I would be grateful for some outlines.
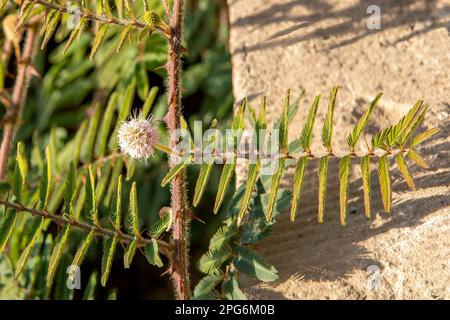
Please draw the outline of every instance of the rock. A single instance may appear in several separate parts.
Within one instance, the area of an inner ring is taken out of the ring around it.
[[[280,280],[271,284],[262,284],[248,279],[244,281],[245,291],[253,298],[266,299],[450,299],[450,160],[449,117],[450,79],[449,2],[444,0],[430,1],[391,0],[377,1],[381,10],[381,29],[367,29],[368,18],[376,11],[363,1],[351,0],[247,0],[243,1],[229,0],[230,10],[234,94],[237,102],[248,96],[255,108],[264,94],[268,96],[268,119],[272,124],[279,116],[286,89],[291,88],[295,97],[303,86],[307,92],[290,132],[291,139],[298,137],[314,96],[320,93],[323,97],[316,122],[314,150],[322,152],[320,137],[330,89],[337,84],[341,87],[335,114],[334,150],[345,152],[347,135],[377,93],[383,91],[384,95],[367,128],[368,136],[396,121],[419,99],[424,99],[432,106],[423,128],[439,126],[442,132],[419,150],[431,166],[427,171],[410,164],[418,191],[410,192],[393,162],[391,167],[394,195],[393,210],[391,216],[382,211],[376,172],[372,172],[373,189],[372,202],[374,218],[368,221],[364,216],[359,171],[355,163],[353,167],[349,206],[354,214],[349,215],[348,226],[342,227],[339,223],[339,183],[336,162],[330,166],[325,225],[316,223],[317,175],[312,165],[307,176],[296,222],[290,224],[287,213],[281,218],[272,236],[256,249],[279,270]],[[292,169],[283,183],[292,188]],[[241,181],[245,179],[245,169],[241,167],[237,172]],[[365,150],[362,142],[357,150]]]

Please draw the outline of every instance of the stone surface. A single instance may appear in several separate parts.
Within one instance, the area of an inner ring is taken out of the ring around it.
[[[280,280],[271,284],[261,284],[248,279],[244,281],[245,291],[254,299],[450,299],[450,78],[450,0],[407,0],[362,1],[353,0],[229,0],[234,93],[236,101],[248,96],[256,107],[264,94],[268,96],[268,118],[271,123],[279,116],[286,89],[291,88],[295,96],[302,86],[307,91],[290,131],[291,139],[298,136],[314,96],[320,93],[323,97],[316,124],[314,150],[321,151],[320,133],[331,87],[339,84],[341,88],[335,113],[334,150],[346,151],[346,136],[377,93],[383,90],[384,96],[368,127],[368,138],[378,129],[396,121],[419,99],[425,99],[432,107],[423,127],[439,126],[442,130],[438,136],[422,148],[421,152],[430,165],[428,171],[410,165],[419,191],[410,192],[393,162],[392,166],[393,196],[394,201],[392,215],[387,215],[382,209],[375,170],[373,174],[373,206],[375,217],[369,221],[364,218],[360,178],[355,166],[352,175],[349,206],[351,213],[346,228],[339,225],[339,185],[336,162],[330,167],[325,225],[316,223],[317,175],[312,165],[307,176],[296,222],[291,224],[286,213],[280,220],[272,236],[256,248],[280,272]],[[367,29],[367,8],[374,3],[381,9],[381,30]],[[292,185],[291,173],[284,182],[289,189]],[[245,179],[245,170],[237,170],[241,180]],[[365,150],[362,143],[357,149]]]

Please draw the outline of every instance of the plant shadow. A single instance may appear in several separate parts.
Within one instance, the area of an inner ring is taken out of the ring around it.
[[[427,33],[439,28],[446,28],[450,31],[450,5],[438,6],[438,0],[376,0],[372,1],[362,0],[351,6],[335,8],[335,4],[325,0],[297,0],[273,5],[268,8],[238,19],[232,22],[231,26],[238,30],[245,27],[248,32],[249,27],[254,29],[263,28],[274,24],[291,25],[274,33],[267,38],[255,44],[237,48],[234,53],[246,53],[280,47],[285,48],[301,42],[319,39],[325,42],[331,39],[330,44],[325,45],[325,51],[348,45],[379,32],[399,27],[409,27],[410,31],[407,35],[403,36],[388,44],[391,45],[408,40],[416,36]],[[371,14],[367,14],[367,8],[372,5],[377,5],[381,10],[381,29],[367,29],[366,22]],[[421,25],[419,29],[415,29],[417,24]],[[231,0],[231,4],[237,3]]]

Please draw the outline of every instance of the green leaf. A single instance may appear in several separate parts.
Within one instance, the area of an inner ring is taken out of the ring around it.
[[[371,217],[371,192],[370,171],[370,156],[364,156],[361,160],[361,171],[363,183],[364,203],[365,209],[365,213],[366,217],[370,219]]]
[[[440,132],[440,129],[438,128],[434,128],[427,130],[422,133],[421,133],[414,137],[411,143],[411,147],[414,147],[422,143]]]
[[[24,156],[24,147],[22,142],[19,142],[17,146],[17,152],[15,168],[14,172],[14,176],[13,193],[15,197],[17,202],[20,202],[21,197],[25,183],[28,170],[28,165]]]
[[[258,160],[256,164],[251,164],[249,165],[247,181],[245,190],[244,194],[240,203],[240,210],[238,216],[240,220],[242,220],[249,206],[253,190],[254,190],[259,172],[260,168],[260,161]]]
[[[320,223],[324,223],[324,215],[326,196],[326,191],[328,171],[329,156],[326,155],[321,158],[319,162],[319,167],[318,171],[319,179],[318,204],[318,222]]]
[[[52,162],[50,150],[49,146],[47,146],[45,151],[46,157],[46,161],[44,165],[44,169],[42,174],[41,176],[39,189],[40,206],[42,209],[46,209],[47,207],[48,202],[50,194],[51,184],[52,173],[51,170],[52,166]]]
[[[384,93],[379,93],[376,97],[371,103],[368,110],[364,113],[359,121],[352,131],[349,135],[347,140],[349,146],[352,151],[354,150],[355,146],[358,141],[368,122],[374,110],[377,105],[383,94]]]
[[[76,182],[75,164],[72,161],[69,167],[69,171],[67,177],[65,181],[65,193],[64,197],[65,209],[65,213],[68,217],[72,217],[74,212],[74,208],[73,204],[75,200]]]
[[[236,160],[237,160],[237,157],[235,156],[232,163],[230,164],[225,164],[223,168],[223,169],[219,183],[218,190],[216,197],[214,208],[214,214],[217,214],[222,204],[225,197],[226,193],[229,188],[231,180],[232,177],[234,172]]]
[[[65,54],[73,43],[73,42],[81,32],[81,31],[84,27],[86,24],[86,20],[85,18],[81,18],[79,27],[74,28],[70,34],[69,38],[63,51],[63,54]]]
[[[227,244],[237,235],[237,231],[236,227],[233,223],[232,225],[225,225],[219,228],[216,232],[212,237],[209,244],[209,250],[217,250],[221,248]]]
[[[15,226],[17,218],[17,214],[15,210],[9,209],[8,209],[4,215],[3,218],[2,224],[0,228],[0,252],[2,252],[11,236]]]
[[[74,140],[74,145],[73,162],[77,165],[80,159],[80,155],[82,147],[85,137],[85,132],[88,125],[88,122],[86,118],[81,124],[79,128],[76,133]]]
[[[106,110],[102,118],[101,125],[97,139],[96,146],[96,154],[98,157],[102,157],[105,155],[108,137],[111,129],[112,119],[113,121],[114,112],[116,108],[118,100],[118,93],[114,92],[111,96],[108,103]]]
[[[322,142],[325,148],[327,148],[328,152],[332,153],[332,143],[333,125],[334,111],[336,103],[336,98],[339,88],[340,87],[334,87],[331,92],[329,104],[322,132]]]
[[[233,265],[240,271],[254,278],[256,278],[264,282],[272,282],[278,280],[278,273],[276,269],[272,266],[266,264],[260,256],[254,251],[250,249],[244,247],[238,246],[235,251],[236,254],[233,260]]]
[[[158,267],[162,267],[163,265],[161,258],[159,254],[158,244],[156,240],[155,239],[151,239],[151,241],[145,248],[144,254],[150,264]]]
[[[106,23],[102,25],[101,25],[94,39],[89,59],[92,60],[100,46],[104,38],[109,27],[109,25],[110,24]]]
[[[133,182],[132,187],[130,193],[129,206],[129,210],[131,221],[131,229],[134,234],[134,235],[139,236],[140,234],[138,219],[138,212],[137,193],[136,182]]]
[[[246,296],[239,287],[239,286],[237,278],[237,274],[231,272],[225,280],[222,285],[222,291],[226,299],[231,300],[247,300]]]
[[[63,249],[66,242],[70,233],[71,226],[69,225],[64,228],[64,230],[60,233],[59,238],[59,240],[57,240],[52,252],[48,268],[47,276],[46,281],[48,287],[51,287],[57,269],[60,261],[61,259]]]
[[[117,244],[117,239],[116,237],[112,237],[105,240],[103,250],[102,262],[101,277],[101,284],[104,288],[105,287],[110,273],[115,254],[115,252]]]
[[[97,283],[97,273],[95,272],[93,272],[90,277],[83,295],[82,299],[85,300],[94,300],[95,298],[94,294]]]
[[[95,225],[99,225],[98,216],[98,212],[96,200],[95,189],[95,177],[91,166],[89,165],[88,167],[86,181],[86,208],[88,215],[92,220]]]
[[[32,233],[33,234],[27,245],[21,255],[17,263],[15,273],[15,277],[17,280],[23,270],[32,250],[41,234],[45,219],[41,218],[42,219],[35,219]]]
[[[124,258],[124,268],[128,270],[134,258],[136,251],[137,247],[136,244],[136,240],[132,240],[128,245],[125,251]]]
[[[225,261],[231,257],[231,253],[228,247],[222,247],[219,249],[209,251],[200,258],[199,263],[199,270],[206,274],[211,274],[215,272]]]
[[[272,219],[272,215],[275,204],[275,201],[277,196],[280,183],[284,170],[285,160],[281,158],[280,160],[279,158],[278,168],[277,172],[273,175],[272,180],[269,196],[269,200],[268,205],[266,211],[266,221],[270,221]]]
[[[293,223],[295,220],[295,218],[299,201],[300,199],[303,182],[304,177],[308,162],[308,158],[306,157],[302,157],[298,162],[296,168],[294,179],[294,184],[293,197],[291,209],[290,219]]]
[[[411,149],[408,152],[408,156],[410,159],[412,161],[422,168],[427,169],[429,168],[429,165],[427,163],[415,150]]]
[[[79,267],[82,263],[94,238],[95,236],[95,230],[91,230],[87,236],[80,245],[71,264],[71,265]],[[74,281],[75,279],[75,274],[71,273],[70,275],[69,273],[69,280]]]
[[[194,196],[193,201],[193,207],[197,207],[201,200],[201,198],[206,188],[213,166],[213,164],[207,164],[205,163],[201,165],[200,170],[199,176],[196,184]]]
[[[416,191],[417,190],[413,179],[410,173],[406,164],[405,158],[404,158],[403,154],[400,153],[396,155],[396,159],[399,169],[401,172],[407,184],[412,191]]]
[[[101,114],[102,108],[100,104],[96,103],[93,116],[90,120],[86,135],[81,139],[85,139],[83,142],[83,147],[82,151],[83,151],[82,157],[85,162],[91,162],[92,157],[92,153],[94,146]]]
[[[121,49],[127,37],[130,33],[131,30],[133,26],[134,25],[130,24],[124,28],[123,29],[120,35],[120,37],[118,45],[116,50],[117,54]]]
[[[172,208],[168,207],[167,207],[160,209],[160,216],[161,216],[157,221],[153,223],[149,229],[148,233],[151,237],[156,239],[160,237],[163,233],[169,231],[171,227],[173,220],[173,215]]]
[[[383,205],[386,212],[390,213],[391,211],[392,194],[390,177],[389,168],[389,162],[388,155],[383,155],[379,160],[379,179]]]
[[[312,105],[308,114],[307,120],[301,134],[300,139],[300,143],[304,150],[308,152],[310,151],[311,143],[313,135],[313,131],[318,105],[319,107],[320,99],[320,95],[315,98],[315,99]]]
[[[351,157],[347,155],[342,158],[340,162],[339,168],[340,188],[340,216],[341,224],[345,226],[346,225],[347,215],[348,198],[349,188],[349,180],[351,165]]]
[[[211,293],[216,287],[219,283],[223,281],[224,277],[224,275],[222,271],[219,270],[212,274],[209,274],[204,277],[199,281],[194,290],[194,298],[201,297]]]
[[[45,28],[45,32],[43,42],[42,40],[41,50],[43,50],[54,33],[55,31],[61,16],[60,12],[56,10],[52,10],[47,16],[46,22],[44,28]]]
[[[284,107],[282,113],[279,130],[280,130],[279,139],[280,154],[287,154],[288,152],[288,146],[289,142],[288,131],[289,121],[288,116],[288,112],[290,104],[290,90],[288,90],[286,94],[285,102]]]
[[[122,206],[122,182],[123,178],[121,174],[118,179],[117,186],[117,190],[115,208],[115,228],[116,230],[120,230],[121,226]]]
[[[167,174],[163,179],[161,183],[161,186],[164,187],[174,179],[181,172],[187,167],[187,163],[189,162],[185,161],[187,162],[180,163],[171,168]]]
[[[159,87],[155,86],[151,88],[149,92],[142,108],[139,114],[139,118],[147,118],[154,104],[154,102],[159,91]]]

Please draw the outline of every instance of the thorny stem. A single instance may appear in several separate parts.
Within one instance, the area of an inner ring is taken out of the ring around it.
[[[94,230],[97,235],[105,237],[116,237],[121,242],[126,244],[135,240],[134,237],[123,233],[118,230],[112,230],[96,225],[92,225],[72,219],[67,218],[61,215],[57,215],[44,210],[39,210],[35,208],[29,208],[21,204],[0,199],[0,204],[6,207],[14,210],[18,213],[23,212],[27,212],[34,216],[39,216],[48,219],[61,226],[65,226],[69,225],[82,230],[88,233]],[[170,245],[166,242],[161,240],[157,240],[159,249],[164,256],[169,256],[170,251]],[[142,237],[137,240],[141,246],[145,246],[153,241]]]
[[[171,269],[174,288],[176,298],[182,300],[192,299],[189,272],[189,258],[188,254],[189,240],[189,227],[191,218],[189,213],[185,182],[185,172],[181,172],[171,183],[171,197],[172,207],[174,214],[174,222],[172,231],[173,247],[173,252],[171,262]],[[166,118],[167,125],[170,135],[171,147],[175,148],[179,141],[176,132],[180,128],[181,110],[181,58],[183,50],[182,41],[183,36],[184,10],[184,0],[174,0],[172,13],[170,20],[171,35],[169,41],[169,60],[167,65],[168,73],[168,97],[169,109]],[[174,157],[171,157],[170,166],[175,165]]]
[[[20,108],[25,99],[28,86],[27,84],[29,80],[29,66],[32,60],[34,52],[37,34],[36,30],[37,26],[34,24],[27,27],[27,34],[22,56],[17,58],[18,62],[18,70],[11,100],[11,105],[8,109],[4,117],[3,131],[3,135],[0,150],[0,181],[3,180],[6,173],[7,165],[11,146],[15,131],[18,116],[20,112]]]

